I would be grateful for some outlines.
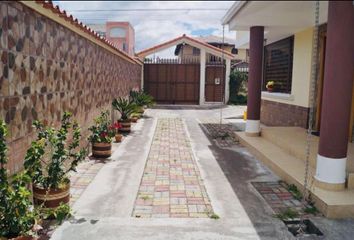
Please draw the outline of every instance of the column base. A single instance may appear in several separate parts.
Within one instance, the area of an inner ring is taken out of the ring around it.
[[[260,120],[248,120],[247,118],[246,123],[246,127],[245,132],[246,136],[260,136]]]
[[[335,191],[339,191],[345,189],[346,173],[346,164],[347,158],[331,158],[322,156],[318,153],[317,158],[316,170],[315,181],[315,185],[320,188]]]

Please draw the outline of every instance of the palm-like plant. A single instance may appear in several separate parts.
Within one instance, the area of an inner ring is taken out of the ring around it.
[[[131,99],[137,106],[142,107],[146,106],[149,107],[153,105],[154,104],[154,100],[152,96],[142,91],[136,91],[132,90],[131,92],[130,90],[130,97]]]
[[[119,112],[120,112],[121,116],[121,119],[119,120],[125,121],[129,120],[131,114],[134,113],[137,107],[137,106],[133,101],[120,97],[118,98],[113,100],[112,104],[113,108]]]

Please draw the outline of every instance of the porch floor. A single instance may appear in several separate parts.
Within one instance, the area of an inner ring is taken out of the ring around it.
[[[293,183],[301,190],[303,187],[305,168],[305,164],[306,130],[298,127],[264,127],[262,130],[262,137],[247,137],[244,132],[236,132],[236,135],[242,144],[246,146],[262,161],[267,165],[283,179],[289,183]],[[327,191],[314,186],[313,181],[313,177],[315,173],[315,165],[319,138],[314,135],[311,139],[310,176],[310,184],[309,188],[312,193],[313,199],[316,203],[317,208],[326,216],[332,218],[341,218],[353,216],[354,212],[354,190],[350,190],[346,189],[342,191]],[[349,172],[353,172],[354,150],[354,144],[349,142],[348,153],[348,168]]]

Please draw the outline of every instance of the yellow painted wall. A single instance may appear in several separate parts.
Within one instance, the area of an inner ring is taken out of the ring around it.
[[[235,55],[235,58],[238,59],[243,60],[247,60],[246,49],[238,49],[238,54]]]
[[[303,31],[299,32],[294,35],[294,45],[293,60],[292,81],[292,85],[291,96],[287,99],[270,96],[268,96],[272,94],[267,94],[267,96],[262,96],[262,99],[294,105],[306,107],[309,107],[309,94],[311,74],[311,62],[312,48],[313,28],[310,28]]]

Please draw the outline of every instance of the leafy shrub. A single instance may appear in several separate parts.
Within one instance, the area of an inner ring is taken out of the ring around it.
[[[118,111],[121,115],[121,120],[125,121],[129,119],[131,115],[131,114],[135,112],[137,108],[137,105],[131,100],[126,99],[121,97],[118,98],[113,100],[112,103],[113,108]]]
[[[61,121],[61,126],[58,130],[52,127],[45,127],[40,121],[35,121],[34,125],[38,133],[37,140],[32,142],[31,147],[29,148],[25,157],[24,166],[27,171],[30,175],[34,184],[37,186],[47,189],[52,188],[59,188],[66,185],[68,181],[68,172],[76,170],[76,167],[80,161],[84,159],[87,152],[83,149],[78,150],[81,134],[80,128],[77,122],[71,123],[72,114],[68,112],[65,112]],[[68,135],[71,128],[72,141],[68,143]]]
[[[34,211],[33,206],[30,200],[31,193],[27,187],[31,180],[29,176],[26,172],[19,173],[14,175],[11,182],[8,179],[6,165],[8,161],[7,154],[6,138],[7,134],[7,129],[5,123],[0,119],[0,238],[2,237],[11,238],[19,236],[34,235],[33,228],[36,222],[38,216],[36,212]]]
[[[245,88],[244,90],[244,86],[248,79],[248,74],[244,72],[240,72],[235,70],[231,72],[230,77],[230,96],[229,103],[234,104],[246,104],[247,102],[247,94]]]
[[[137,91],[131,90],[130,93],[130,97],[131,101],[137,105],[139,107],[143,107],[145,106],[150,107],[154,104],[154,100],[152,96],[148,94],[143,91]]]
[[[101,115],[95,119],[94,120],[94,125],[89,128],[91,132],[91,134],[88,140],[92,143],[111,143],[112,140],[111,140],[113,136],[114,137],[116,130],[115,132],[114,126],[111,125],[111,121],[109,118],[109,111],[107,110],[108,111],[103,111],[99,114]]]

